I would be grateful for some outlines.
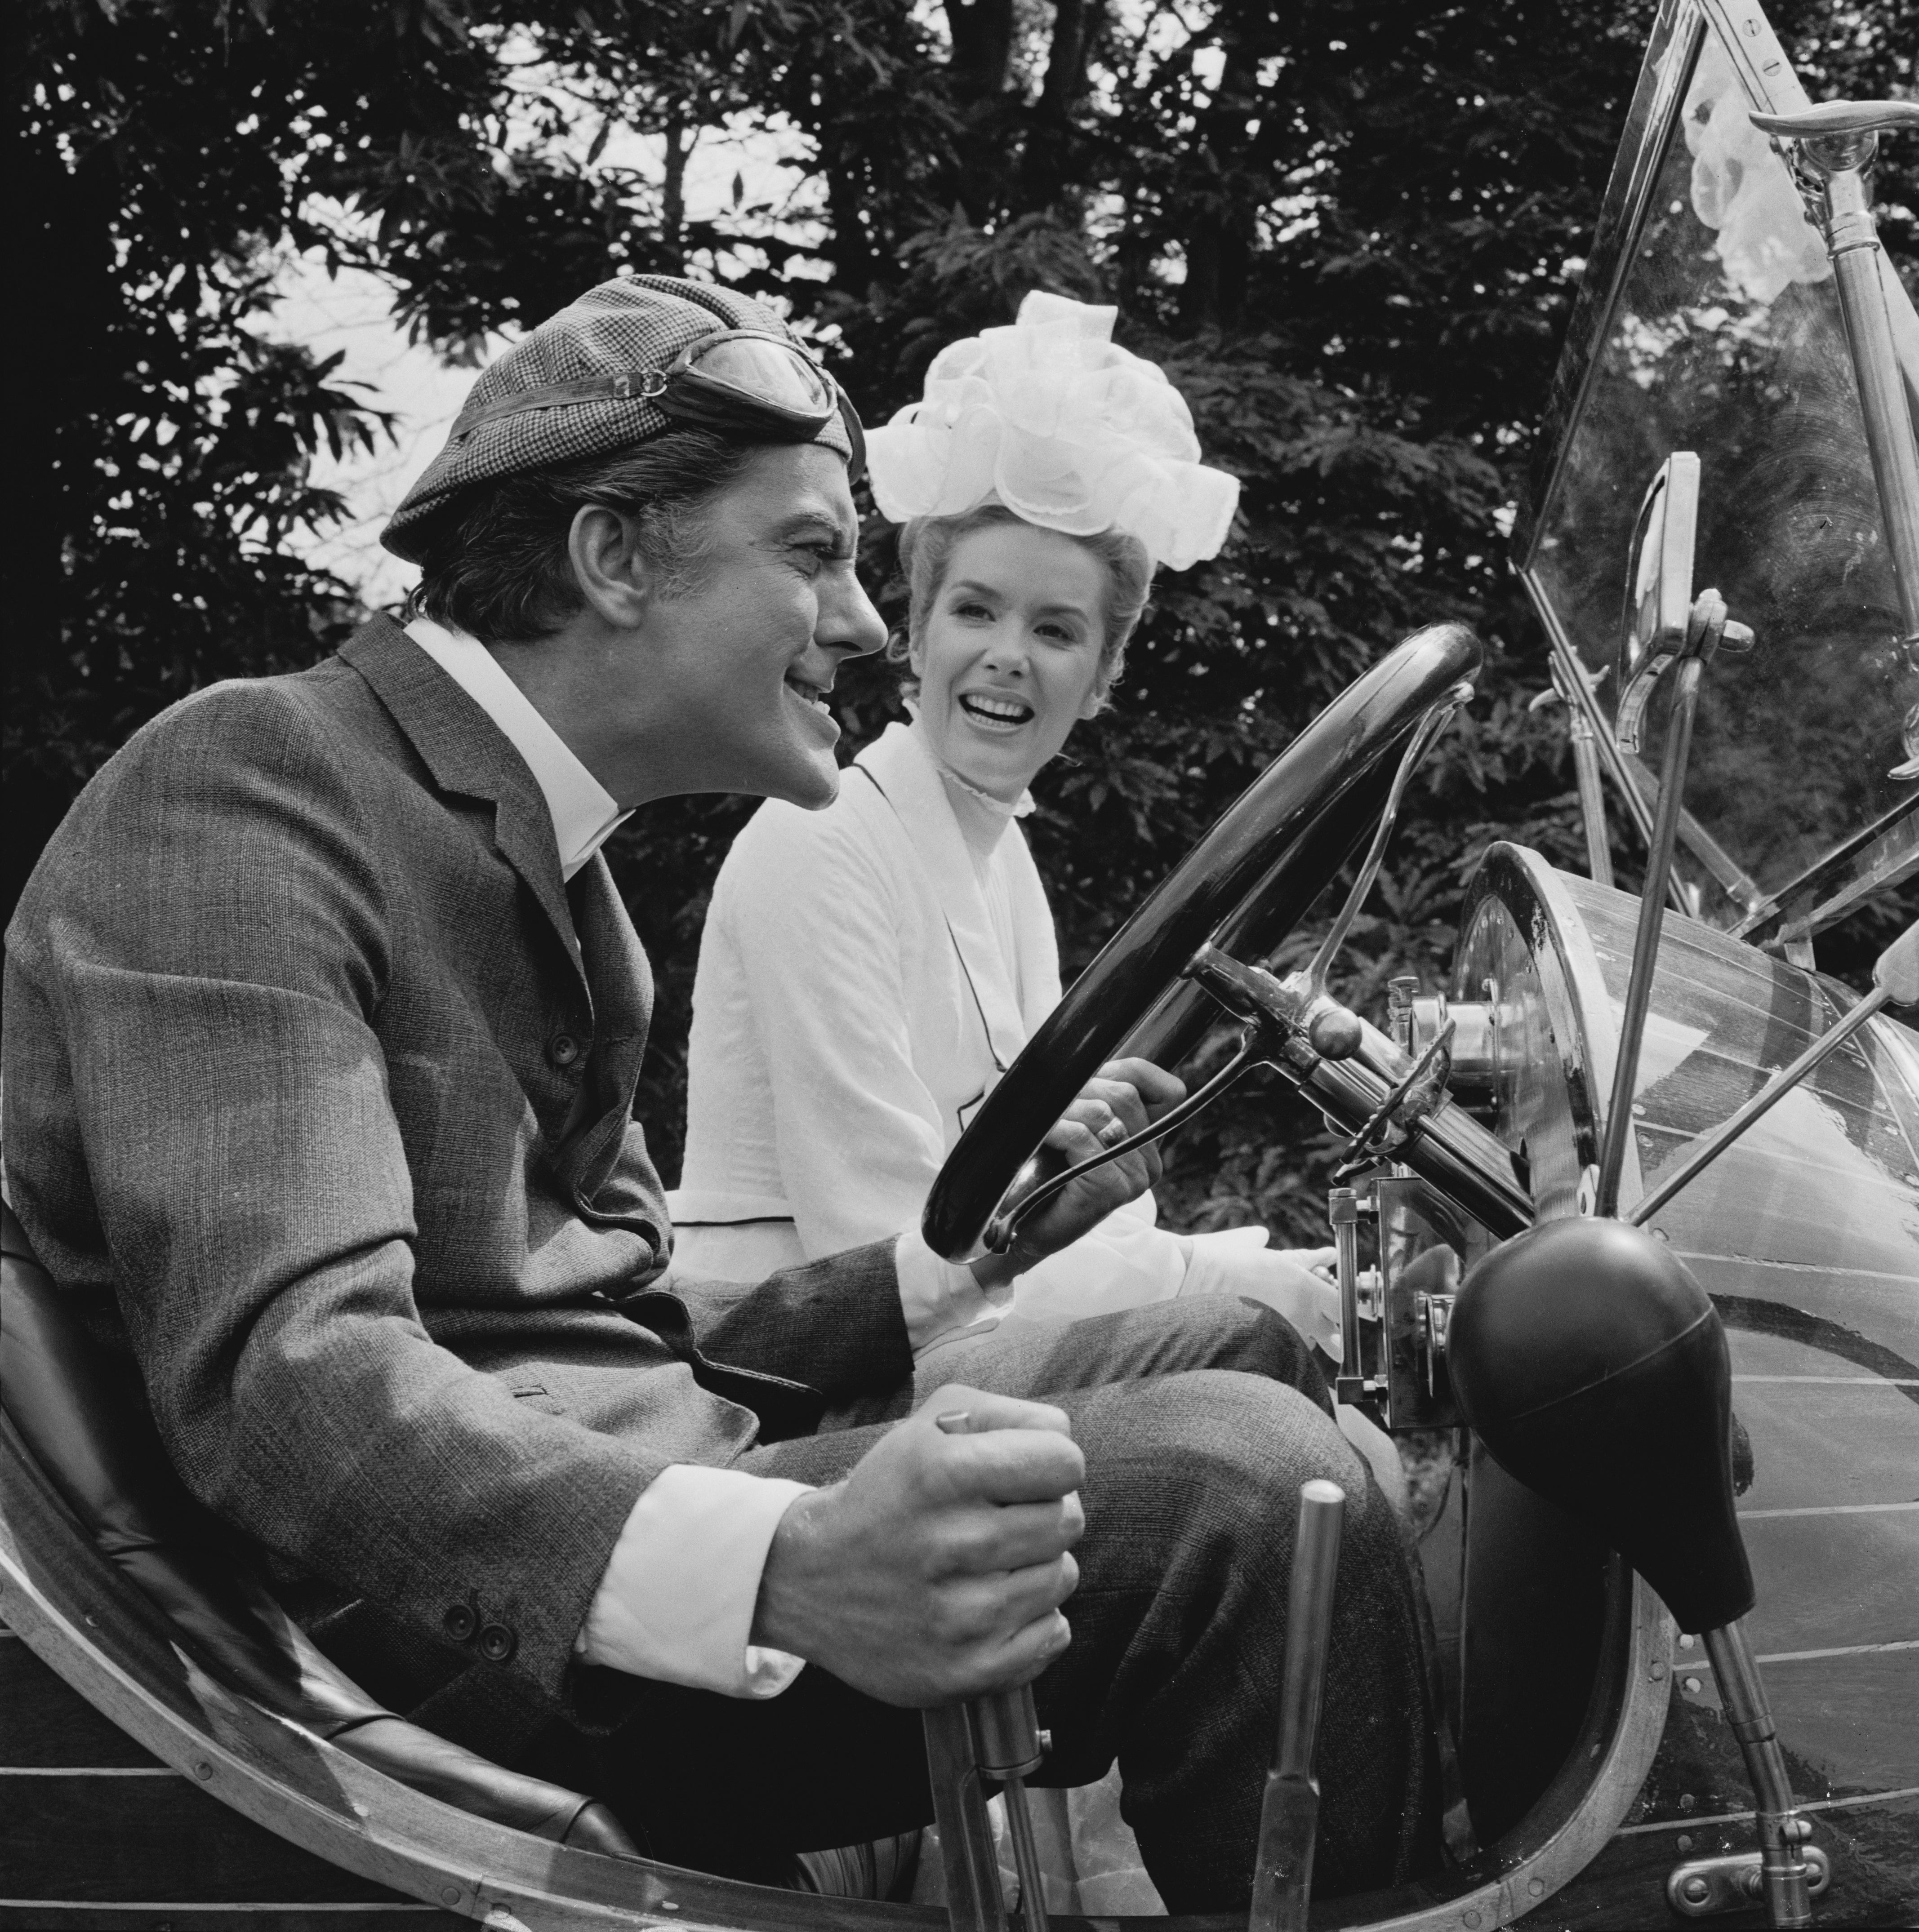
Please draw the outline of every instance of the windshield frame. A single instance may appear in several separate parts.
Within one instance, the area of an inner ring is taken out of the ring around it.
[[[1548,594],[1542,563],[1542,539],[1640,242],[1689,88],[1709,34],[1717,38],[1755,112],[1782,114],[1804,112],[1809,100],[1755,0],[1663,0],[1650,32],[1541,427],[1531,476],[1515,517],[1510,552],[1558,666],[1568,701],[1579,708],[1613,783],[1613,798],[1632,822],[1643,844],[1650,839],[1657,778],[1644,762],[1619,746],[1611,720],[1592,690],[1591,674]],[[1689,812],[1682,812],[1678,839],[1737,910],[1728,930],[1752,942],[1798,954],[1818,931],[1919,871],[1919,793],[1840,841],[1788,884],[1765,891]]]

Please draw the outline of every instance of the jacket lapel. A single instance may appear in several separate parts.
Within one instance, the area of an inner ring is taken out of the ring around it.
[[[416,751],[442,790],[494,802],[495,844],[542,908],[576,971],[586,977],[561,877],[552,819],[537,782],[522,758],[482,709],[389,618],[376,615],[342,647],[339,656],[365,678]]]
[[[1014,983],[1002,959],[984,893],[946,793],[944,782],[909,728],[896,722],[855,760],[872,779],[901,820],[938,904],[982,1020],[996,1068],[1004,1072],[1023,1046],[1028,1035]]]
[[[624,1141],[648,1035],[653,989],[650,962],[618,896],[603,854],[596,853],[573,880],[568,895],[575,914],[582,960],[593,1003],[594,1033],[588,1071],[591,1087],[587,1119],[562,1151],[558,1166],[565,1182],[588,1202],[608,1178]],[[662,1231],[666,1225],[664,1200],[648,1167],[651,1195],[643,1212]]]

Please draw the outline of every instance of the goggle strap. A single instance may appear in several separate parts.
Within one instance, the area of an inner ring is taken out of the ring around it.
[[[667,400],[670,370],[655,368],[551,384],[511,394],[464,410],[452,426],[449,440],[456,442],[489,422],[536,410],[613,400],[651,404],[674,419],[724,430],[740,428],[742,412],[757,416],[757,426],[774,440],[811,441],[831,418],[795,413],[720,379],[704,376],[694,365],[685,371],[709,389],[723,391],[728,400],[707,410],[683,392]],[[821,372],[833,394],[851,446],[848,480],[857,481],[866,467],[863,427],[842,386]]]
[[[650,370],[548,385],[501,397],[486,404],[464,410],[453,425],[450,436],[455,440],[488,422],[533,410],[608,400],[658,403],[666,382],[665,371]]]

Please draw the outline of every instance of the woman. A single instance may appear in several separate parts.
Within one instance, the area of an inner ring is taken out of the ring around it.
[[[853,762],[833,806],[815,813],[773,802],[761,806],[721,867],[701,940],[690,1048],[688,1133],[682,1186],[671,1198],[677,1262],[692,1274],[744,1280],[916,1224],[938,1170],[985,1095],[1061,997],[1054,929],[1045,893],[1017,821],[1032,809],[1029,783],[1109,696],[1159,562],[1179,568],[1218,551],[1237,502],[1237,483],[1200,464],[1188,411],[1159,369],[1110,343],[1114,312],[1037,292],[1023,302],[1017,325],[948,347],[929,370],[925,399],[867,440],[875,499],[897,520],[911,601],[904,649],[911,724],[894,724]],[[1062,1322],[1183,1295],[1234,1292],[1272,1305],[1329,1354],[1338,1352],[1337,1294],[1320,1273],[1333,1250],[1273,1251],[1257,1226],[1185,1238],[1158,1228],[1150,1194],[1017,1280],[1010,1310],[921,1351],[920,1387],[965,1377],[955,1357],[992,1323]],[[1062,1799],[1050,1793],[1041,1829],[1083,1910],[1161,1910],[1118,1810],[1116,1776]],[[1405,1486],[1392,1444],[1350,1410],[1341,1422],[1402,1510]]]
[[[1078,722],[1104,706],[1159,560],[1181,568],[1218,550],[1237,500],[1233,479],[1201,466],[1185,405],[1158,369],[1108,341],[1114,312],[1036,292],[1014,326],[947,349],[929,372],[926,400],[868,440],[875,492],[882,510],[905,521],[899,551],[911,593],[906,644],[911,725],[895,724],[854,762],[834,806],[817,814],[776,804],[761,808],[721,868],[701,944],[690,1054],[689,1132],[682,1187],[672,1202],[680,1262],[692,1272],[740,1279],[879,1237],[917,1221],[935,1174],[978,1104],[1061,994],[1052,916],[1017,819],[1032,808],[1027,788]],[[1185,1294],[1225,1292],[1260,1298],[1323,1346],[1336,1346],[1337,1297],[1318,1274],[1332,1251],[1273,1252],[1257,1227],[1188,1238],[1157,1228],[1150,1196],[1020,1280],[1006,1321],[1066,1321]]]

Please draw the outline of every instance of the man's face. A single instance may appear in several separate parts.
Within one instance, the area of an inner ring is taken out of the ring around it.
[[[709,506],[706,554],[693,586],[652,606],[644,646],[631,656],[626,670],[652,682],[652,699],[668,698],[678,730],[669,757],[675,769],[674,790],[735,792],[774,796],[812,808],[830,802],[837,791],[836,726],[824,701],[842,660],[878,650],[885,632],[853,568],[858,527],[843,460],[821,446],[770,446],[756,453],[745,473]]]

